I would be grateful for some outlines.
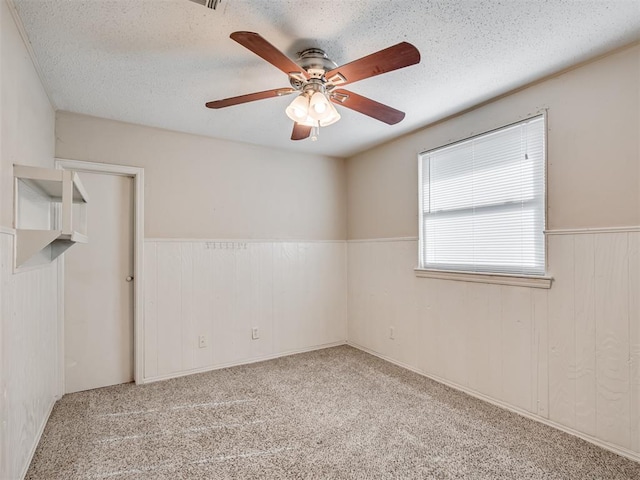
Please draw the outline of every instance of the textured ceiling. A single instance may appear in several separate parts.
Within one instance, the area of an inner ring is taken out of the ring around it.
[[[56,109],[254,144],[327,155],[348,156],[577,63],[640,39],[640,2],[633,0],[560,1],[396,0],[222,0],[215,11],[187,0],[13,0],[35,52],[47,89]],[[319,141],[290,141],[292,123],[283,111],[293,97],[274,98],[218,110],[204,108],[207,101],[289,85],[285,74],[228,38],[237,29],[257,32],[290,57],[308,46],[322,47],[338,66],[405,40],[421,50],[421,64],[351,84],[350,90],[406,112],[406,119],[393,127],[341,107],[342,121],[322,129]]]

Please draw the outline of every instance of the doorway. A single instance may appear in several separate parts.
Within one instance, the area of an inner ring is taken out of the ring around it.
[[[70,249],[59,264],[62,274],[59,279],[64,291],[60,296],[63,305],[59,339],[61,347],[61,384],[63,393],[69,393],[134,381],[141,384],[143,379],[142,364],[142,256],[143,235],[142,228],[143,172],[140,168],[57,159],[57,167],[77,171],[89,195],[87,222],[89,242]]]

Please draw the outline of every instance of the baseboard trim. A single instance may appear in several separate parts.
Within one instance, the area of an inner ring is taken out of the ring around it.
[[[562,431],[582,439],[599,447],[634,461],[640,463],[640,453],[635,452],[609,443],[601,440],[597,438],[532,413],[476,391],[460,385],[433,374],[429,374],[402,362],[393,359],[368,348],[351,341],[347,341],[348,345],[357,349],[375,356],[381,359],[455,389],[464,393],[530,419]]]
[[[257,357],[237,362],[233,362],[183,371],[169,374],[144,378],[140,384],[150,383],[201,373],[232,367],[246,365],[270,360],[287,356],[314,351],[344,345],[348,343],[345,341],[335,342],[298,349]]]
[[[49,406],[46,414],[38,430],[33,444],[30,450],[29,454],[27,458],[28,460],[23,467],[21,474],[19,478],[24,479],[28,471],[30,465],[32,461],[41,438],[54,406],[58,398],[54,396]]]

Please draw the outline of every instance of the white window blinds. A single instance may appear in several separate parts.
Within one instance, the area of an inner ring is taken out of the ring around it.
[[[545,271],[545,247],[544,242],[545,212],[545,128],[543,115],[451,145],[423,153],[420,157],[420,267],[430,269],[534,275],[543,275]]]

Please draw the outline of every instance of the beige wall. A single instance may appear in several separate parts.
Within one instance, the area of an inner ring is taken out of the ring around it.
[[[548,111],[548,228],[556,229],[639,225],[640,219],[640,46],[635,46],[540,83],[464,114],[406,136],[347,160],[348,221],[348,239],[417,236],[418,223],[417,188],[417,155],[421,152],[528,117],[544,109]]]
[[[8,6],[2,0],[0,17],[2,22],[0,66],[0,193],[0,226],[11,228],[13,224],[13,178],[12,167],[14,163],[18,164],[49,167],[53,165],[54,127],[54,112],[12,18]]]
[[[152,238],[319,239],[330,240],[346,239],[346,178],[343,160],[319,155],[307,155],[129,124],[59,111],[56,118],[56,156],[62,158],[138,166],[145,168],[145,236]]]

